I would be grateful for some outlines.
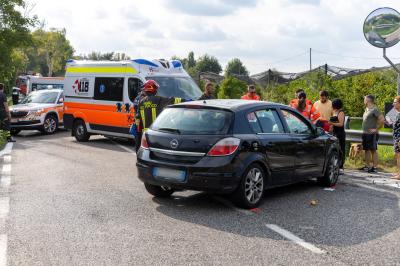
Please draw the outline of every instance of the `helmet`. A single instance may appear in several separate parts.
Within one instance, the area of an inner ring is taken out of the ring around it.
[[[156,93],[159,87],[160,87],[156,81],[152,80],[150,80],[146,81],[143,85],[143,87],[145,92]]]

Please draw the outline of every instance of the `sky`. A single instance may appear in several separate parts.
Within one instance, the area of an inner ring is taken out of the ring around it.
[[[230,0],[79,0],[58,1],[50,0],[26,0],[33,9],[30,13],[38,15],[39,19],[45,21],[46,28],[65,28],[69,39],[77,55],[89,53],[93,51],[106,52],[124,52],[132,58],[144,58],[148,59],[161,58],[168,59],[174,56],[185,57],[192,50],[197,58],[205,53],[217,57],[224,69],[227,62],[233,58],[239,58],[253,75],[270,69],[276,69],[286,72],[299,72],[309,69],[309,49],[312,48],[312,68],[326,63],[335,66],[353,68],[365,68],[388,65],[382,57],[382,49],[373,47],[365,40],[362,30],[363,23],[368,14],[377,8],[387,6],[400,11],[400,0],[392,0]],[[400,62],[400,44],[387,50],[387,55],[396,63]]]

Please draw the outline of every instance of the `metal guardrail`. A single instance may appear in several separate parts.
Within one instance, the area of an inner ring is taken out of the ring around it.
[[[363,132],[359,130],[353,130],[347,129],[345,130],[346,134],[346,141],[349,142],[356,142],[361,143],[362,141],[362,134]],[[378,144],[383,145],[393,145],[393,137],[392,133],[386,132],[380,132],[379,135],[379,139]]]
[[[350,121],[353,120],[362,120],[362,117],[350,117],[346,116],[345,119],[346,142],[356,142],[361,143],[362,141],[362,133],[364,133],[360,130],[351,130],[350,127]],[[379,136],[378,144],[383,145],[393,145],[393,134],[389,132],[381,132],[380,131]]]

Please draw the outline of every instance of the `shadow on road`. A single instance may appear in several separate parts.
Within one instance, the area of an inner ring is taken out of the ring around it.
[[[335,191],[327,191],[312,182],[307,182],[283,188],[268,190],[264,200],[260,207],[260,212],[247,215],[222,205],[214,200],[212,195],[200,193],[190,197],[174,197],[170,199],[152,199],[159,204],[157,211],[175,219],[204,226],[218,230],[250,237],[265,237],[275,239],[282,239],[277,235],[267,231],[266,224],[275,224],[292,232],[307,241],[316,245],[341,246],[347,246],[359,244],[379,238],[399,228],[400,224],[399,198],[392,192],[381,192],[361,187],[339,183]],[[317,205],[313,206],[309,205],[311,200],[317,200]]]

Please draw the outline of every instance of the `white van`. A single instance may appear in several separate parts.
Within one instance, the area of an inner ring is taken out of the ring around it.
[[[193,80],[183,68],[181,62],[177,61],[136,59],[127,61],[79,61],[69,60],[67,64],[64,88],[65,99],[64,106],[64,127],[72,130],[72,134],[79,141],[87,141],[92,134],[98,134],[119,137],[134,138],[129,132],[130,127],[134,122],[134,115],[133,103],[139,92],[142,85],[146,80],[153,79],[160,85],[157,95],[168,97],[178,97],[188,99],[196,99],[200,97],[202,92]]]

